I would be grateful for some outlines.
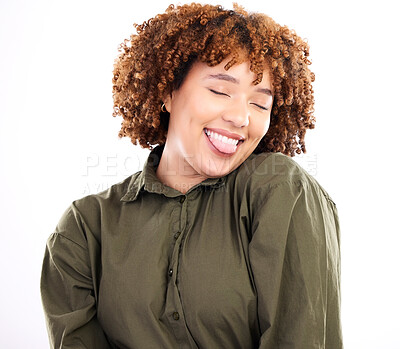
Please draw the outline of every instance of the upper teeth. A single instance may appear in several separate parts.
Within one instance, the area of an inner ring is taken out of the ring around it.
[[[223,142],[224,143],[236,145],[238,144],[239,140],[227,137],[207,129],[205,131],[208,137],[216,139]]]

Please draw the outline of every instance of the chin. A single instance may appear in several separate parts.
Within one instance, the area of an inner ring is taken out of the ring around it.
[[[236,156],[227,157],[223,159],[219,157],[211,156],[204,156],[197,158],[197,173],[201,174],[206,178],[219,178],[227,175],[236,169],[244,161],[240,161],[242,157],[238,157],[239,154],[235,154]]]
[[[220,167],[213,168],[207,167],[209,168],[204,168],[202,172],[205,174],[205,177],[210,178],[219,178],[225,176],[234,170],[237,167],[224,167],[220,166]]]

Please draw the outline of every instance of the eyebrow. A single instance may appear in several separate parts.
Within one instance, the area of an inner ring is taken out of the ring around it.
[[[239,84],[240,82],[239,80],[232,76],[227,74],[223,74],[222,73],[218,74],[213,74],[207,75],[205,79],[214,79],[226,81],[231,82],[235,84]],[[255,91],[258,92],[263,93],[269,95],[269,96],[273,96],[272,92],[270,89],[266,88],[259,88]]]

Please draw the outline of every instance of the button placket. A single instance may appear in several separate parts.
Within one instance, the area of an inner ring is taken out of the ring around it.
[[[166,300],[165,315],[175,337],[180,344],[180,348],[192,348],[196,347],[186,324],[184,312],[181,301],[177,279],[179,275],[179,264],[180,252],[185,239],[186,234],[185,230],[187,225],[187,220],[188,198],[185,196],[180,196],[176,203],[177,214],[179,211],[179,223],[173,228],[174,230],[172,242],[173,242],[173,248],[171,258],[167,270],[168,284],[167,289]]]

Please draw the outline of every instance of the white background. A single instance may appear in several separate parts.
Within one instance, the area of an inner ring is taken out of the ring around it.
[[[133,22],[140,23],[165,9],[170,1],[98,1],[0,0],[0,167],[0,235],[1,280],[0,295],[0,348],[47,348],[48,344],[39,291],[40,270],[46,241],[65,209],[74,199],[103,190],[141,168],[147,152],[131,145],[128,139],[119,140],[117,136],[121,120],[112,117],[111,83],[113,62],[117,55],[119,44],[133,32]],[[266,1],[246,1],[241,3],[247,10],[267,13],[278,22],[287,25],[308,41],[311,47],[312,70],[316,73],[315,87],[317,127],[307,134],[308,155],[299,160],[328,191],[336,203],[340,214],[342,233],[342,318],[345,347],[349,349],[400,349],[400,305],[399,170],[397,165],[399,149],[399,31],[394,1]],[[220,1],[222,5],[231,8],[232,2]]]

